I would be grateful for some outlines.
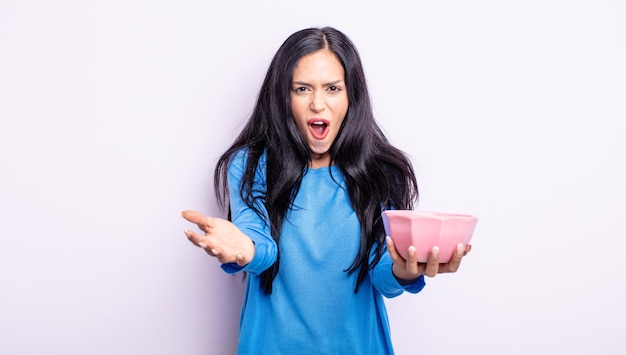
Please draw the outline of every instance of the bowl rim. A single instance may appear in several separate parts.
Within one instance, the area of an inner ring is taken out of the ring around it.
[[[444,212],[425,210],[385,210],[381,213],[389,215],[398,215],[418,217],[433,217],[442,219],[445,218],[451,218],[474,219],[478,219],[476,216],[468,214],[460,213],[448,212]]]

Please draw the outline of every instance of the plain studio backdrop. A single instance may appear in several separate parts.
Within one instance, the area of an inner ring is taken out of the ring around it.
[[[0,354],[234,354],[243,283],[241,277],[223,274],[216,262],[186,240],[182,229],[191,228],[177,213],[187,208],[218,216],[211,180],[216,159],[234,138],[250,112],[272,55],[289,34],[304,27],[330,25],[346,32],[360,49],[377,118],[391,141],[412,156],[422,192],[418,209],[476,214],[479,218],[472,249],[458,273],[429,279],[423,293],[387,300],[393,339],[398,354],[624,354],[626,321],[626,202],[626,4],[620,1],[441,1],[388,2],[320,1],[311,3],[270,1],[32,1],[0,0]]]

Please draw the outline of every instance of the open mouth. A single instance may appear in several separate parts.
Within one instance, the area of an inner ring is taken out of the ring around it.
[[[328,133],[329,122],[325,120],[319,119],[311,119],[313,120],[309,120],[308,125],[309,125],[309,129],[314,138],[319,139],[324,139]]]

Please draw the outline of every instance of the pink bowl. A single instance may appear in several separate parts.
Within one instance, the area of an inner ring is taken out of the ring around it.
[[[435,246],[439,246],[439,261],[444,264],[450,260],[458,244],[462,243],[465,247],[471,240],[478,218],[470,215],[435,212],[404,210],[387,210],[382,212],[383,223],[387,235],[392,238],[398,252],[403,258],[407,259],[407,250],[412,244],[416,249],[418,262],[426,262],[430,251]]]

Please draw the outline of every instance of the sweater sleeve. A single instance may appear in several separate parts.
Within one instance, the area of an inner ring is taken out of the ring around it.
[[[275,263],[277,258],[277,249],[276,244],[271,236],[267,211],[263,203],[257,203],[256,207],[264,216],[260,216],[244,202],[240,194],[240,189],[247,161],[246,153],[242,151],[236,154],[229,165],[228,174],[228,180],[230,199],[230,203],[232,222],[245,234],[252,240],[255,246],[255,253],[251,261],[246,266],[242,267],[234,263],[230,263],[222,264],[222,269],[228,273],[235,273],[241,271],[245,271],[251,274],[259,274]],[[265,191],[265,178],[264,174],[265,160],[264,154],[259,161],[255,178],[255,182],[254,191]]]
[[[400,295],[405,291],[412,293],[418,293],[424,288],[425,284],[424,276],[422,275],[416,279],[413,283],[406,285],[401,285],[392,272],[393,261],[387,251],[386,245],[384,245],[383,255],[377,265],[368,272],[373,286],[383,295],[388,298],[392,298]]]

